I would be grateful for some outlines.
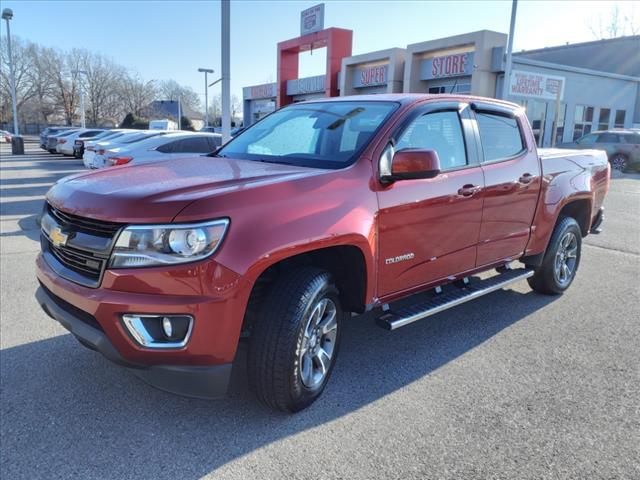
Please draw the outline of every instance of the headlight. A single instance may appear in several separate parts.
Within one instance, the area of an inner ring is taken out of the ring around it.
[[[229,222],[228,218],[203,223],[193,224],[155,225],[149,226],[144,225],[127,227],[120,233],[111,256],[110,267],[115,268],[125,268],[185,263],[203,259],[213,254],[224,238]]]

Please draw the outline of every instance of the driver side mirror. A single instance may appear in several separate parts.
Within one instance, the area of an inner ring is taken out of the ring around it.
[[[427,179],[436,177],[440,172],[440,164],[438,155],[435,150],[413,149],[403,149],[394,154],[391,161],[391,170],[390,175],[383,176],[381,180],[388,182],[400,180],[419,179]]]

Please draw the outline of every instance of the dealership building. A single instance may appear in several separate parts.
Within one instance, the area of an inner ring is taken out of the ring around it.
[[[351,51],[352,32],[341,29],[327,29],[310,33],[278,44],[278,82],[243,88],[245,126],[251,124],[277,108],[290,103],[329,96],[410,92],[438,94],[448,93],[467,94],[506,99],[523,105],[533,127],[539,146],[550,146],[555,139],[556,143],[568,142],[591,131],[625,127],[640,127],[640,36],[631,36],[513,53],[511,80],[504,89],[504,62],[507,34],[485,30],[412,44],[402,48],[393,48],[352,56]],[[327,69],[324,75],[297,79],[297,54],[302,51],[327,47]]]

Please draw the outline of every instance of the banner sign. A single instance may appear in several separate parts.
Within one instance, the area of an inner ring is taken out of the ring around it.
[[[560,99],[562,100],[564,91],[564,87],[566,79],[563,77],[532,72],[512,70],[509,85],[509,95],[546,100],[555,100],[557,96],[558,90],[560,93]]]
[[[301,12],[300,23],[300,35],[303,36],[307,34],[319,31],[324,28],[324,4],[320,4],[312,7]]]
[[[448,55],[430,58],[423,60],[420,67],[420,80],[428,80],[460,76],[468,76],[472,74],[473,70],[473,64],[474,52],[467,52],[465,53],[452,54]]]
[[[277,96],[277,90],[276,83],[269,83],[255,86],[245,87],[243,89],[243,99],[248,100],[264,98],[273,98]]]
[[[355,70],[353,78],[353,88],[361,88],[384,85],[388,84],[388,64],[368,67],[362,67]]]
[[[321,75],[317,76],[309,77],[299,79],[289,80],[287,82],[286,94],[290,96],[293,95],[298,95],[311,93],[324,92],[325,90],[325,83],[326,75]]]

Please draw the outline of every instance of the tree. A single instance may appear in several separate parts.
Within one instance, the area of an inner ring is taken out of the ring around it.
[[[195,129],[190,119],[191,118],[189,118],[185,116],[181,116],[181,128],[182,130],[191,131],[195,131]]]
[[[200,111],[200,102],[199,95],[190,87],[183,86],[174,80],[166,80],[161,82],[160,83],[158,92],[162,100],[180,101],[183,108],[193,111]]]
[[[589,28],[596,39],[615,38],[628,35],[637,35],[640,31],[640,23],[637,22],[634,16],[634,12],[631,10],[625,13],[621,12],[619,5],[613,5],[608,16],[603,21],[603,15],[598,17],[597,27],[593,25],[593,20]]]
[[[32,43],[23,40],[17,36],[12,36],[12,51],[15,83],[16,99],[17,108],[20,112],[22,105],[36,95],[31,75],[32,69],[32,58],[28,53]],[[2,111],[7,113],[11,112],[9,116],[3,115],[3,118],[12,118],[10,72],[9,65],[8,46],[6,37],[2,37],[0,52],[0,74],[1,86],[0,90],[1,94]]]
[[[132,112],[135,115],[140,116],[145,108],[157,97],[157,90],[155,81],[145,81],[139,78],[137,74],[132,75],[127,73],[120,79],[119,90],[119,97],[126,111]]]
[[[137,116],[130,112],[126,114],[126,115],[120,125],[120,128],[127,129],[147,129],[149,125],[149,122]]]

